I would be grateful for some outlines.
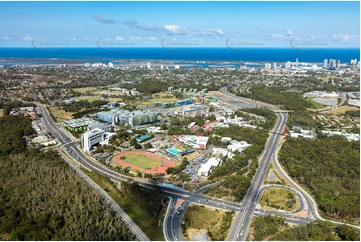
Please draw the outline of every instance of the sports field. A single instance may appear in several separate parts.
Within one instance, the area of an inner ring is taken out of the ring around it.
[[[125,157],[126,158],[122,157],[122,160],[128,163],[144,169],[148,169],[150,170],[156,167],[161,165],[161,161],[150,157],[143,154],[138,154],[134,153],[136,154],[130,154],[125,156]]]
[[[140,171],[145,173],[152,174],[160,174],[165,173],[167,168],[176,166],[173,162],[161,156],[156,155],[152,153],[144,151],[131,151],[129,152],[124,152],[114,157],[113,161],[124,167],[130,167],[131,169]]]

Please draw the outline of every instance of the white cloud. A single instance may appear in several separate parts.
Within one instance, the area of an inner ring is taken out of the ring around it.
[[[285,38],[285,35],[281,34],[276,33],[278,34],[272,34],[271,37],[275,39],[281,39]]]
[[[181,34],[186,32],[186,28],[185,30],[182,26],[176,25],[165,25],[164,28],[164,30],[168,32],[168,33],[177,34]]]
[[[353,41],[359,39],[359,36],[350,34],[333,34],[333,38],[335,39],[339,39],[344,42]]]
[[[291,30],[287,30],[287,34],[288,36],[292,36],[292,31]]]
[[[21,38],[26,41],[30,41],[34,40],[34,38],[30,36],[25,36]]]
[[[124,40],[124,37],[120,36],[116,36],[115,39],[118,40]]]
[[[159,39],[155,36],[150,36],[145,38],[148,40],[153,41]]]
[[[140,36],[134,35],[135,36],[130,36],[130,39],[133,40],[141,40],[144,38]]]
[[[224,35],[224,34],[223,30],[219,29],[217,29],[214,31],[220,35]]]

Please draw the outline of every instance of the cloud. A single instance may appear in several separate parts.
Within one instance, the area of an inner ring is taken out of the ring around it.
[[[134,25],[138,24],[138,21],[134,20],[127,20],[123,21],[123,24],[126,25]]]
[[[186,29],[181,26],[177,25],[164,25],[163,29],[168,33],[173,34],[185,34],[187,32]]]
[[[200,32],[200,34],[205,35],[224,35],[224,32],[220,29],[211,30],[213,29],[209,30],[205,30]]]
[[[169,25],[164,25],[163,29],[166,33],[171,34],[175,34],[186,35],[190,38],[196,36],[223,36],[224,34],[223,30],[219,29],[204,29],[186,28],[182,26],[178,25],[167,24]]]
[[[1,38],[0,36],[0,40],[5,41],[19,40],[19,37],[15,36],[2,36]]]
[[[335,39],[339,39],[344,42],[354,41],[355,40],[359,39],[359,36],[350,34],[333,34],[332,38],[333,37]]]
[[[123,20],[123,24],[129,26],[130,28],[137,29],[145,31],[157,31],[158,29],[158,27],[151,25],[143,25],[139,24],[139,22],[135,20],[125,20],[124,22]]]
[[[144,36],[138,35],[134,35],[129,37],[131,38],[129,39],[137,41],[143,40],[154,41],[158,39],[158,37],[154,36]]]
[[[129,37],[131,38],[129,39],[134,40],[141,40],[144,38],[142,36],[134,35]]]
[[[293,34],[294,33],[290,30],[287,30],[283,33],[277,33],[271,34],[270,38],[271,37],[273,39],[284,39],[297,38],[297,36]]]
[[[118,40],[124,40],[124,37],[120,36],[116,36],[115,39]]]
[[[31,41],[35,39],[34,38],[30,36],[23,36],[22,39],[23,40],[27,41]]]
[[[285,38],[285,35],[277,33],[275,34],[273,34],[272,33],[271,38],[276,39],[281,39]]]
[[[153,41],[159,39],[155,36],[149,36],[145,38],[148,40]]]
[[[106,18],[99,16],[94,16],[93,19],[94,19],[100,23],[107,24],[114,24],[118,21],[111,19]]]

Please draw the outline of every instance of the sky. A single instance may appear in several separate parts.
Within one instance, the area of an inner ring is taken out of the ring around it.
[[[99,47],[103,48],[122,47],[163,47],[167,48],[188,47],[227,47],[231,48],[270,47],[316,48],[325,47],[360,47],[360,4],[357,0],[353,2],[0,2],[0,47]]]

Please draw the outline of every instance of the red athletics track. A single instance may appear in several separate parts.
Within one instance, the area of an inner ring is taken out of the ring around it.
[[[126,167],[130,167],[133,169],[149,174],[165,174],[167,169],[167,168],[176,166],[175,165],[175,164],[165,158],[156,155],[150,152],[142,151],[131,151],[127,152],[124,152],[115,156],[114,159],[116,162],[122,166]],[[154,168],[151,170],[147,170],[142,168],[126,162],[122,160],[121,161],[121,157],[126,156],[131,154],[141,154],[154,159],[165,162],[163,166],[158,166]]]

